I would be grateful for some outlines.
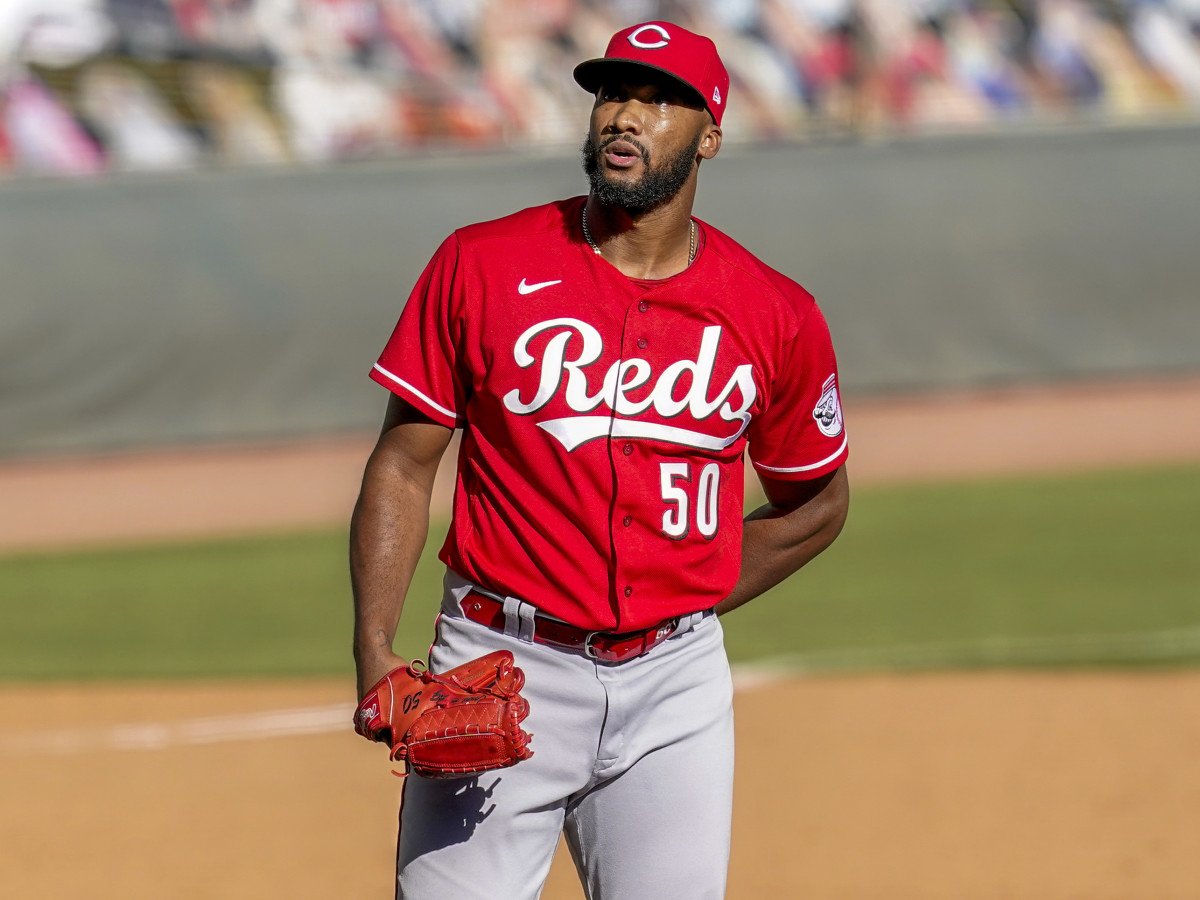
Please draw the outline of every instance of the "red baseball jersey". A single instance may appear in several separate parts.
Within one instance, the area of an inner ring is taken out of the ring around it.
[[[440,424],[463,429],[452,524],[440,557],[454,571],[499,594],[519,597],[579,628],[625,632],[715,605],[732,590],[740,572],[745,452],[766,476],[807,480],[835,470],[847,457],[834,353],[825,320],[809,293],[703,222],[699,253],[688,270],[663,281],[631,280],[591,250],[580,229],[583,198],[573,198],[458,230],[441,244],[415,287],[371,376]]]

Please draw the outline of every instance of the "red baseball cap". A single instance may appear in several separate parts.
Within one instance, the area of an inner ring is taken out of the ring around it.
[[[636,25],[617,32],[610,40],[604,57],[585,61],[575,67],[573,74],[577,84],[593,94],[601,87],[608,71],[620,65],[639,65],[665,73],[696,93],[712,116],[715,124],[720,125],[729,90],[729,76],[711,40],[672,23],[655,21]]]

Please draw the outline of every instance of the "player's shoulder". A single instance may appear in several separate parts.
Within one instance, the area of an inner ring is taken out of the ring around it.
[[[766,302],[781,305],[803,319],[816,304],[814,296],[795,280],[766,264],[733,238],[706,222],[701,222],[705,232],[705,253],[713,253],[715,263],[720,269],[723,278],[759,296]]]
[[[457,229],[454,234],[458,242],[465,247],[485,245],[490,242],[516,239],[541,235],[554,237],[566,235],[571,210],[582,202],[582,198],[577,197],[527,208],[496,219],[470,224]]]

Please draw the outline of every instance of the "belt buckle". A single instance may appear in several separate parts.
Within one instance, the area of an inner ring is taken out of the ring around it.
[[[601,662],[618,663],[640,656],[646,651],[646,637],[644,633],[634,633],[622,640],[620,636],[608,632],[592,631],[586,636],[584,644],[584,652],[587,657]],[[592,642],[593,637],[605,636],[615,641],[614,645],[610,647],[597,648]]]
[[[595,649],[592,643],[594,637],[602,633],[599,631],[589,631],[585,637],[583,644],[583,650],[586,657],[599,661],[603,661],[596,653]]]
[[[617,663],[622,662],[639,654],[628,655],[605,648],[598,650],[592,642],[594,637],[607,635],[611,637],[611,633],[600,631],[590,631],[584,639],[583,650],[586,657],[600,662]]]

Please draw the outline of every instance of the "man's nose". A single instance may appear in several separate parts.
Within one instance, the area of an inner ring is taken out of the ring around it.
[[[635,99],[629,98],[615,105],[611,112],[607,123],[604,129],[604,133],[621,134],[641,134],[641,119],[638,108],[640,105]]]

